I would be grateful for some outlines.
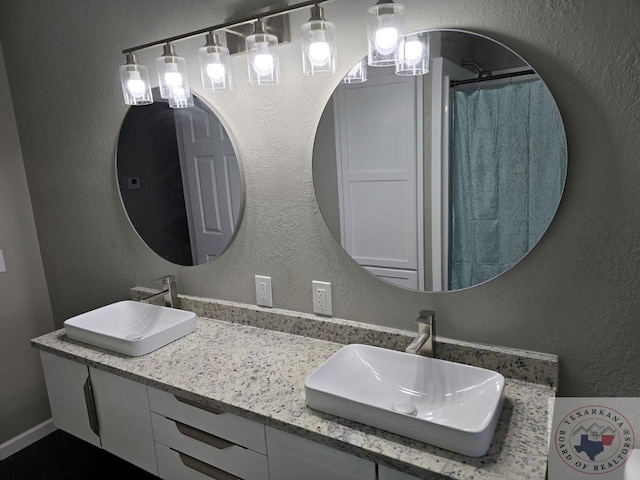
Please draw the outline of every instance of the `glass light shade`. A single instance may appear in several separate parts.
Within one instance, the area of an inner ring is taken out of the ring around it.
[[[218,44],[217,40],[213,34],[207,34],[207,44],[199,49],[199,54],[203,87],[209,90],[231,90],[232,84],[229,50],[225,47]]]
[[[359,83],[363,83],[367,81],[367,63],[366,58],[364,58],[354,66],[347,74],[342,80],[342,83],[347,84]]]
[[[303,24],[301,28],[302,46],[303,74],[312,76],[331,75],[335,73],[336,63],[336,46],[335,27],[333,23],[326,21],[323,17],[322,8],[317,5],[312,8],[312,15],[310,20]]]
[[[265,33],[263,29],[262,22],[257,22],[255,33],[246,37],[247,62],[249,79],[250,84],[257,85],[274,85],[279,83],[279,68],[278,45],[277,37],[271,34]]]
[[[190,96],[190,91],[187,73],[186,59],[176,56],[172,45],[168,44],[164,46],[163,55],[157,58],[157,65],[159,85],[161,98],[170,99],[175,96],[186,98]]]
[[[194,102],[193,97],[190,93],[188,96],[175,96],[167,100],[170,108],[185,108],[194,107]]]
[[[404,6],[400,4],[394,3],[390,0],[387,2],[380,0],[377,4],[368,9],[368,64],[371,66],[386,66],[395,65],[397,61],[398,46],[404,32]]]
[[[148,71],[144,65],[137,64],[134,54],[127,54],[127,63],[119,67],[121,83],[125,104],[130,105],[147,105],[153,103]]]
[[[398,49],[398,62],[396,65],[396,74],[401,75],[421,75],[429,73],[430,45],[428,32],[424,34],[413,34],[402,37]]]

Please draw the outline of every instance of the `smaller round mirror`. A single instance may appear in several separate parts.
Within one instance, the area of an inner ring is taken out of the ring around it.
[[[341,82],[328,102],[317,129],[313,154],[313,178],[318,204],[329,229],[347,253],[367,271],[395,285],[423,291],[450,291],[474,286],[498,276],[520,261],[543,236],[559,205],[565,181],[567,158],[564,128],[555,101],[539,75],[520,56],[498,42],[475,33],[452,30],[416,32],[403,38],[403,62],[395,67],[369,67],[366,75],[356,68]]]
[[[175,264],[189,266],[205,263],[218,257],[232,242],[241,220],[244,204],[244,188],[242,174],[232,141],[222,122],[202,100],[194,95],[194,107],[172,109],[154,88],[154,104],[130,107],[121,126],[116,153],[116,174],[122,203],[132,225],[142,240],[161,257]]]

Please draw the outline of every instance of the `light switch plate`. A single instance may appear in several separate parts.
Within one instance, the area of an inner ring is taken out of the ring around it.
[[[313,311],[317,314],[331,316],[332,312],[331,283],[319,281],[312,281],[313,295]]]
[[[258,306],[273,307],[272,293],[271,284],[271,277],[258,275],[255,275],[256,302]]]
[[[0,250],[0,273],[5,272],[6,272],[6,266],[4,258],[3,252],[4,251]]]

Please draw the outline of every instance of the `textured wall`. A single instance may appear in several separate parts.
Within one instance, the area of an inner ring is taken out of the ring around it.
[[[29,340],[53,329],[53,320],[27,184],[2,52],[0,47],[0,247],[5,256],[7,271],[0,274],[0,444],[34,426],[50,417],[49,407],[38,352],[30,347]]]
[[[225,9],[212,1],[116,0],[107,2],[72,0],[6,0],[0,3],[0,29],[54,314],[58,325],[68,316],[125,297],[129,286],[169,273],[176,273],[181,291],[191,294],[245,302],[254,300],[253,274],[272,275],[275,306],[311,312],[311,279],[332,281],[335,316],[410,329],[420,308],[437,310],[440,334],[450,337],[555,353],[561,356],[561,392],[573,395],[632,395],[640,393],[640,330],[637,323],[640,256],[640,188],[639,184],[640,116],[637,93],[640,4],[633,0],[552,0],[532,2],[524,0],[406,0],[408,29],[454,27],[485,33],[515,49],[541,74],[556,97],[566,125],[570,157],[566,191],[556,219],[545,237],[524,261],[497,279],[469,290],[440,294],[410,292],[388,285],[364,272],[340,249],[325,225],[316,204],[311,175],[311,155],[315,129],[326,102],[339,79],[365,50],[365,12],[372,0],[337,0],[326,5],[326,15],[337,24],[339,47],[339,74],[333,78],[305,78],[301,73],[296,27],[293,45],[281,47],[283,83],[273,88],[248,87],[243,57],[234,58],[235,91],[206,95],[232,132],[245,169],[247,197],[244,221],[232,246],[211,264],[192,268],[174,267],[149,252],[130,228],[118,202],[113,167],[115,139],[125,111],[116,74],[122,48],[212,24],[225,18]],[[193,78],[198,78],[194,50],[204,42],[201,38],[177,45],[190,61]],[[295,27],[308,18],[307,11],[291,15]],[[150,66],[159,49],[141,56]],[[245,1],[247,9],[258,3]]]

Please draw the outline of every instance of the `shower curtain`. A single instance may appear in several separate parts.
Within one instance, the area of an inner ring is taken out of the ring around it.
[[[566,149],[562,122],[552,96],[541,80],[507,85],[497,88],[476,90],[471,93],[457,91],[452,95],[451,184],[452,193],[450,270],[450,289],[458,289],[481,283],[505,271],[522,258],[541,237],[554,214],[560,198],[564,182]]]

